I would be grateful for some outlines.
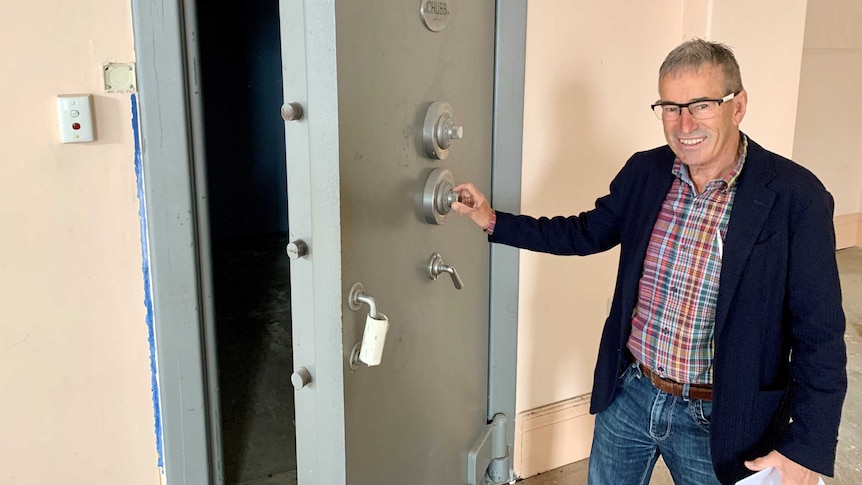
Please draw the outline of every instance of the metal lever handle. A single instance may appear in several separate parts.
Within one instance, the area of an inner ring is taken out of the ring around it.
[[[456,289],[460,290],[463,289],[463,282],[454,267],[444,264],[442,257],[439,253],[434,253],[429,262],[429,272],[431,280],[436,280],[439,275],[445,272],[449,274]]]
[[[447,265],[441,265],[441,269],[446,272],[450,274],[451,278],[456,289],[460,290],[463,289],[463,283],[455,268]]]
[[[380,317],[377,310],[377,305],[374,298],[364,293],[364,286],[358,282],[352,286],[348,296],[348,305],[351,310],[356,311],[361,308],[361,304],[367,304],[369,307],[369,314],[371,317],[376,319]]]

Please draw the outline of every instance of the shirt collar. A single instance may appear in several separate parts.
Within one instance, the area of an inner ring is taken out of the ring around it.
[[[711,188],[719,188],[724,191],[729,190],[736,183],[744,165],[747,155],[748,141],[747,136],[741,132],[741,144],[740,155],[734,169],[722,179],[717,179],[712,181],[707,184],[707,191]],[[673,166],[672,171],[674,175],[693,188],[694,184],[690,177],[688,167],[676,156]]]

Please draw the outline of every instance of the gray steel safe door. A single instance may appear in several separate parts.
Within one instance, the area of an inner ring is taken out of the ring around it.
[[[495,6],[493,1],[345,0],[280,0],[287,150],[290,235],[294,241],[291,265],[299,484],[467,484],[468,453],[488,423],[489,246],[479,229],[447,208],[457,195],[449,192],[453,184],[470,181],[489,194],[491,182]],[[351,357],[367,332],[363,358],[372,366]],[[351,289],[360,282],[363,290],[350,303]]]

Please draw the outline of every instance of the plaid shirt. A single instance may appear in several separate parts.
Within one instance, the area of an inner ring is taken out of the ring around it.
[[[714,322],[724,240],[736,191],[736,180],[743,167],[747,150],[747,140],[743,134],[741,155],[733,171],[724,178],[710,182],[702,193],[698,194],[685,165],[677,158],[673,167],[674,181],[666,196],[652,231],[644,262],[644,270],[640,280],[638,301],[632,317],[632,331],[627,346],[637,360],[662,376],[681,383],[698,384],[711,384],[714,349]]]

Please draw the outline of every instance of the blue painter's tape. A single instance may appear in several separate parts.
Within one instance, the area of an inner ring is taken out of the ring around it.
[[[163,475],[164,470],[163,451],[163,436],[161,422],[158,376],[154,331],[154,316],[151,285],[149,258],[147,217],[145,207],[145,197],[143,187],[142,156],[138,118],[138,112],[137,95],[131,94],[132,124],[135,152],[134,162],[137,186],[137,195],[139,202],[139,214],[142,255],[142,268],[144,284],[144,303],[146,310],[146,323],[148,330],[149,351],[151,371],[151,384],[154,413],[154,421],[157,451],[158,455],[158,466]]]

